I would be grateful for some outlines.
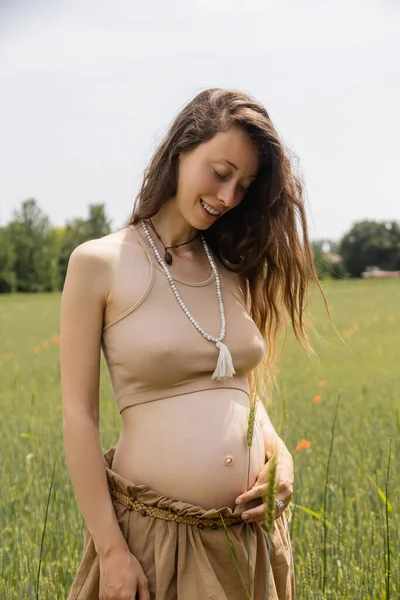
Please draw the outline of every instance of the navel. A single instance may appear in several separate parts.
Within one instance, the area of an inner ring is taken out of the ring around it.
[[[232,456],[227,456],[225,459],[225,463],[228,467],[229,466],[233,463],[233,459]]]

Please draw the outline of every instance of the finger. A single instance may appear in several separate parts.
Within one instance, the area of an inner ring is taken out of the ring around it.
[[[147,577],[146,579],[142,579],[138,581],[137,591],[139,599],[140,600],[150,600],[150,595]]]
[[[236,499],[236,503],[238,506],[242,506],[252,501],[257,500],[262,500],[266,493],[268,485],[264,484],[262,485],[254,486],[252,489],[246,492],[241,495]],[[293,488],[292,483],[284,479],[280,484],[277,491],[277,498],[287,504],[290,502],[293,496]]]
[[[243,504],[248,502],[251,500],[262,497],[266,492],[267,484],[262,484],[253,487],[248,491],[242,494],[236,498],[236,504]]]
[[[283,496],[283,501],[289,500],[292,498],[293,494],[293,481],[290,481],[286,479],[279,481],[278,491],[280,496]]]
[[[262,505],[258,506],[257,507],[250,510],[247,510],[242,513],[242,519],[247,522],[264,522],[265,518],[265,511],[263,503]]]
[[[234,511],[234,514],[240,516],[245,512],[256,507],[260,506],[261,502],[262,504],[262,499],[256,499],[254,500],[249,502],[245,504],[237,505]]]
[[[284,481],[280,483],[280,484],[277,491],[276,498],[277,498],[285,503],[285,505],[288,505],[292,499],[293,495],[293,486],[291,482],[287,481]]]
[[[278,518],[284,511],[285,510],[288,503],[288,500],[287,502],[282,499],[277,497],[276,500],[276,511],[275,518]]]
[[[261,504],[259,504],[255,507],[250,510],[248,506],[241,514],[242,519],[248,522],[263,522],[265,519],[265,505],[261,500]],[[275,514],[275,519],[279,518],[287,507],[290,501],[289,499],[285,499],[281,497],[277,497],[276,500],[283,502],[283,506],[279,507],[276,501]]]

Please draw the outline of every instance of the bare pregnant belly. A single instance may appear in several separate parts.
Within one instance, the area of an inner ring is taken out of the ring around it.
[[[235,498],[247,489],[248,469],[247,425],[249,409],[249,398],[243,391],[231,389],[219,389],[191,393],[129,407],[122,412],[123,431],[116,448],[112,469],[135,484],[144,484],[164,495],[208,509],[228,506],[235,508]],[[264,463],[264,442],[262,432],[256,418],[250,456],[249,487],[253,485],[257,475]]]

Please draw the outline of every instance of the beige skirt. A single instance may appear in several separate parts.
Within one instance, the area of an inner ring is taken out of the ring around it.
[[[110,448],[104,456],[110,493],[121,530],[133,555],[138,559],[149,582],[151,600],[248,600],[249,596],[239,575],[229,546],[222,520],[224,521],[235,549],[237,557],[246,586],[248,578],[248,546],[250,555],[251,575],[251,600],[267,600],[266,582],[269,570],[269,600],[293,600],[295,596],[293,560],[286,513],[275,520],[272,535],[272,548],[268,557],[268,535],[264,525],[257,523],[246,524],[230,507],[209,510],[162,495],[144,485],[136,485],[125,479],[111,469],[115,448]],[[93,542],[85,525],[84,534],[84,553],[67,600],[99,600],[99,561]]]

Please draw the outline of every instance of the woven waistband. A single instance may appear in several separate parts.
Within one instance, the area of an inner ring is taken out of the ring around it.
[[[141,513],[144,516],[150,516],[168,521],[174,521],[198,527],[202,529],[206,527],[210,527],[214,529],[221,527],[239,524],[244,522],[240,515],[234,516],[228,516],[221,518],[211,518],[199,517],[188,515],[180,515],[170,510],[145,505],[139,501],[113,489],[110,489],[110,495],[130,510],[134,510]]]

